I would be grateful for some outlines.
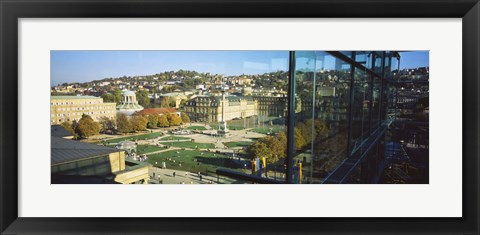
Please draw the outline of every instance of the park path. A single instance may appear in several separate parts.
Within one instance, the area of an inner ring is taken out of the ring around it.
[[[204,171],[201,174],[201,181],[198,173],[177,170],[169,169],[164,169],[151,166],[149,170],[150,179],[149,184],[160,184],[158,183],[166,184],[219,184],[217,183],[224,184],[229,184],[235,182],[236,180],[228,178],[222,176],[212,175],[205,175]],[[173,175],[175,171],[175,177]]]

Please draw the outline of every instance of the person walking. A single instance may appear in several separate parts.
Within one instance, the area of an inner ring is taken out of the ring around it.
[[[176,173],[174,171],[173,173],[173,177],[175,177]]]

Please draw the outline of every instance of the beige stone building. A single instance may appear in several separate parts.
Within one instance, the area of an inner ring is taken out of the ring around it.
[[[282,97],[266,96],[227,96],[225,99],[225,121],[226,121],[238,118],[244,118],[254,116],[285,117],[287,113],[288,103],[287,97],[283,96]],[[222,96],[204,96],[202,97],[197,97],[186,102],[185,107],[185,111],[192,121],[203,122],[222,122]]]
[[[102,98],[98,97],[90,96],[51,96],[51,124],[60,124],[65,121],[79,121],[84,113],[92,117],[95,121],[99,121],[101,117],[116,118],[116,103],[104,103]]]
[[[221,96],[199,96],[186,102],[185,107],[185,111],[191,120],[199,122],[222,122],[222,107],[225,107],[224,120],[226,121],[238,118],[244,118],[256,115],[258,114],[258,102],[251,97],[246,97],[228,96],[223,99]]]

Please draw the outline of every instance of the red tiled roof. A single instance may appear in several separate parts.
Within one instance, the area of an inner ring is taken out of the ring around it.
[[[174,108],[147,108],[149,109],[144,109],[140,111],[137,112],[137,114],[144,115],[158,114],[173,113],[177,112],[178,111]]]

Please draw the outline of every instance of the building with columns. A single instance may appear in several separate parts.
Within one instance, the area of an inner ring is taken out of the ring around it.
[[[131,115],[136,112],[144,109],[145,108],[140,105],[139,105],[137,99],[136,101],[136,96],[135,92],[126,90],[127,91],[123,91],[122,96],[122,103],[116,107],[118,113],[122,113],[127,115]]]

